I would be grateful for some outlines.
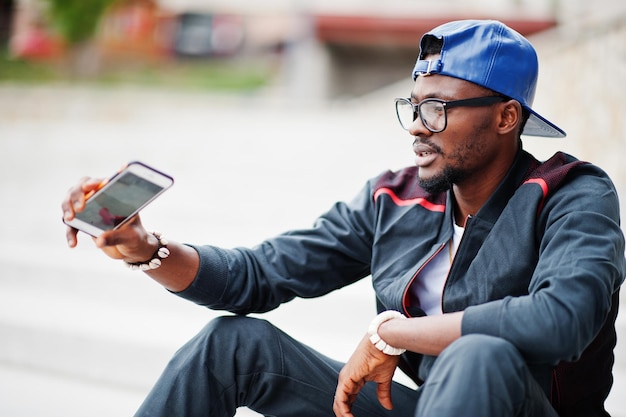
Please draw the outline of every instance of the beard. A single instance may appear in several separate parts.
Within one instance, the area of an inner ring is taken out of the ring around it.
[[[418,176],[418,183],[428,194],[438,194],[447,191],[452,188],[453,184],[461,182],[466,176],[466,172],[458,168],[448,166],[439,174],[425,179]]]

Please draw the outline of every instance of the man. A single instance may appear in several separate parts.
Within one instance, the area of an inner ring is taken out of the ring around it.
[[[154,258],[161,260],[145,273],[174,293],[204,306],[243,314],[270,310],[292,298],[320,296],[371,275],[376,293],[379,313],[346,365],[327,358],[286,335],[267,322],[238,315],[216,319],[178,351],[136,415],[140,416],[228,416],[242,405],[271,416],[448,416],[607,416],[603,403],[610,389],[619,288],[626,272],[623,235],[620,229],[618,199],[609,177],[597,167],[560,153],[542,164],[522,149],[520,134],[560,137],[565,133],[531,109],[538,71],[535,50],[524,37],[497,21],[462,21],[445,24],[424,35],[413,75],[415,82],[410,98],[395,100],[400,123],[414,138],[415,166],[371,179],[351,203],[338,203],[308,230],[293,231],[270,239],[255,248],[224,249],[211,246],[180,245],[143,229],[139,216],[121,229],[103,234],[95,242],[108,255],[141,268]],[[97,187],[99,180],[86,180],[71,189],[62,206],[66,220],[84,207],[85,195]],[[417,391],[391,381],[397,366],[418,383]],[[68,229],[69,246],[77,245],[76,230]],[[168,247],[170,256],[162,256],[164,246]]]

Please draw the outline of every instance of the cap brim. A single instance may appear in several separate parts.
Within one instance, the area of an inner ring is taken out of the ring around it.
[[[530,116],[521,135],[557,138],[562,138],[566,136],[566,132],[547,120],[532,110],[527,108],[530,112]]]

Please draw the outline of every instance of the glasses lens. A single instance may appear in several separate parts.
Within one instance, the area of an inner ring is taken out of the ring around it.
[[[398,119],[402,127],[406,130],[408,130],[414,121],[415,117],[414,108],[411,102],[406,99],[396,99],[396,110]]]
[[[420,112],[423,123],[427,128],[433,132],[439,132],[445,129],[446,125],[446,118],[445,105],[441,102],[437,100],[424,100],[420,106]]]

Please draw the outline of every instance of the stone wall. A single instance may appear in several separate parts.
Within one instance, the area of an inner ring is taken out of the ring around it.
[[[589,24],[565,24],[554,30],[531,39],[537,48],[540,61],[540,77],[534,107],[538,112],[564,129],[569,135],[564,139],[525,138],[525,146],[539,156],[548,157],[556,150],[563,150],[600,166],[608,172],[615,182],[622,197],[622,215],[624,219],[626,200],[626,102],[624,96],[626,89],[626,12],[614,14],[611,18]]]

